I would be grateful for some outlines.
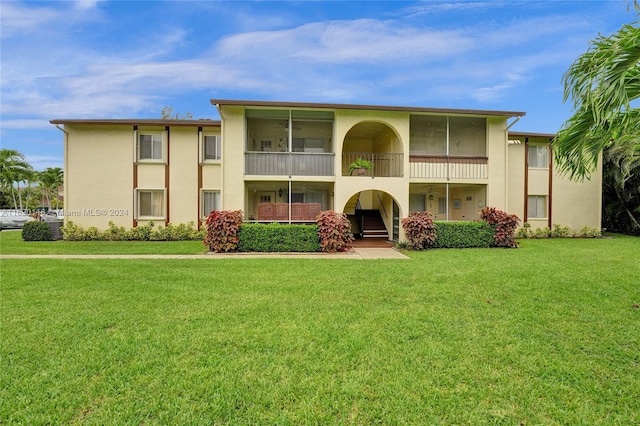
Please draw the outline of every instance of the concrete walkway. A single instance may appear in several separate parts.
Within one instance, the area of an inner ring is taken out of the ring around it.
[[[47,259],[212,259],[267,258],[318,259],[353,259],[357,260],[368,259],[408,259],[410,258],[392,248],[354,248],[348,252],[334,253],[222,253],[210,253],[198,255],[113,255],[106,254],[68,255],[0,255],[0,260],[9,259],[30,259],[34,258]]]

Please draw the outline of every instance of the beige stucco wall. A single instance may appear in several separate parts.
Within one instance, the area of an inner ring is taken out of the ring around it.
[[[551,195],[549,192],[549,168],[528,168],[528,195],[540,195],[547,196],[547,202],[551,201],[551,221],[553,225],[567,226],[573,230],[579,230],[585,226],[600,228],[601,218],[601,196],[602,172],[600,164],[590,181],[578,182],[572,182],[565,176],[559,174],[554,164]],[[509,146],[509,179],[508,212],[515,214],[522,219],[522,223],[526,220],[533,229],[548,227],[549,218],[527,218],[524,209],[524,168],[526,149],[523,137],[521,144]],[[543,144],[548,143],[548,138],[530,137],[529,144]]]
[[[579,230],[585,226],[593,227],[600,229],[601,225],[602,207],[602,159],[600,158],[597,169],[592,175],[590,180],[579,182],[570,181],[568,178],[557,173],[557,168],[554,169],[552,192],[553,199],[552,208],[552,220],[553,224],[558,224],[562,226],[568,226],[574,230]]]
[[[223,158],[222,175],[222,208],[225,210],[244,210],[244,161],[246,124],[244,116],[244,108],[240,107],[226,107],[221,111],[222,121]]]
[[[508,145],[508,187],[506,211],[511,214],[516,214],[522,221],[525,217],[524,206],[525,167],[524,161],[525,145],[524,140],[517,144]]]
[[[64,127],[68,134],[68,140],[66,145],[65,194],[65,222],[71,221],[84,227],[94,226],[104,230],[110,220],[119,226],[132,227],[133,218],[133,192],[132,187],[133,179],[134,137],[132,127],[124,126],[105,126],[70,125]]]
[[[507,193],[509,185],[507,177],[507,148],[506,121],[506,117],[487,117],[487,154],[488,160],[487,199],[485,205],[505,210],[507,205]]]
[[[146,132],[163,134],[164,157],[163,161],[136,161],[136,144],[133,125],[93,125],[71,124],[66,126],[65,179],[66,219],[85,227],[94,226],[101,230],[106,229],[109,221],[127,228],[133,226],[135,217],[136,189],[165,190],[165,220],[155,220],[162,223],[167,220],[175,224],[193,222],[199,221],[198,203],[201,193],[198,183],[198,169],[201,162],[201,141],[198,134],[198,126],[171,126],[168,134],[163,126],[139,126],[138,134]],[[219,161],[202,163],[202,189],[222,190],[222,165]],[[204,127],[202,133],[221,134],[218,127]],[[137,185],[134,185],[134,167],[137,172]],[[148,222],[140,219],[137,224],[143,224]]]
[[[187,223],[191,221],[195,223],[199,220],[198,205],[199,192],[198,187],[199,146],[198,129],[194,127],[174,127],[170,129],[169,184],[169,213],[168,220],[172,223]]]

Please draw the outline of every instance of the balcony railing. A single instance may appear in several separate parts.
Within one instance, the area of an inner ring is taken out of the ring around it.
[[[281,222],[285,221],[306,222],[314,222],[318,214],[322,211],[321,203],[258,203],[257,221],[268,222],[277,221]]]
[[[280,152],[247,152],[245,155],[245,175],[260,175],[307,176],[334,176],[334,153],[302,153]]]
[[[360,158],[364,159],[372,163],[373,168],[365,171],[364,176],[373,177],[403,177],[403,153],[387,153],[355,152],[346,152],[342,154],[342,176],[348,176],[350,164]],[[358,176],[354,171],[353,176]]]
[[[476,156],[472,157],[458,156],[434,155],[411,155],[409,160],[410,164],[410,178],[430,178],[453,179],[488,179],[488,174],[487,157],[482,157]]]

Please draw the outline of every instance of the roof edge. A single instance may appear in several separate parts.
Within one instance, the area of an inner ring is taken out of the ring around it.
[[[533,132],[513,131],[509,131],[508,134],[511,138],[511,136],[518,137],[536,137],[547,138],[552,139],[556,137],[556,133],[541,133]]]
[[[523,117],[527,112],[468,109],[441,108],[425,107],[392,106],[353,104],[323,103],[295,102],[248,100],[234,100],[210,99],[211,104],[218,107],[226,105],[231,106],[270,107],[318,108],[331,109],[365,110],[388,111],[419,112],[466,114],[514,117]]]
[[[49,121],[52,124],[101,124],[132,125],[177,126],[220,126],[222,121],[218,120],[203,119],[193,120],[156,119],[54,119]]]

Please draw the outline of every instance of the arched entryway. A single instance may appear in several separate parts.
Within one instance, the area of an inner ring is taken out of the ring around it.
[[[371,189],[357,192],[352,195],[343,208],[343,213],[345,213],[351,222],[353,234],[356,239],[353,245],[361,247],[384,247],[393,246],[399,237],[400,227],[400,210],[399,205],[394,197],[385,191]]]

